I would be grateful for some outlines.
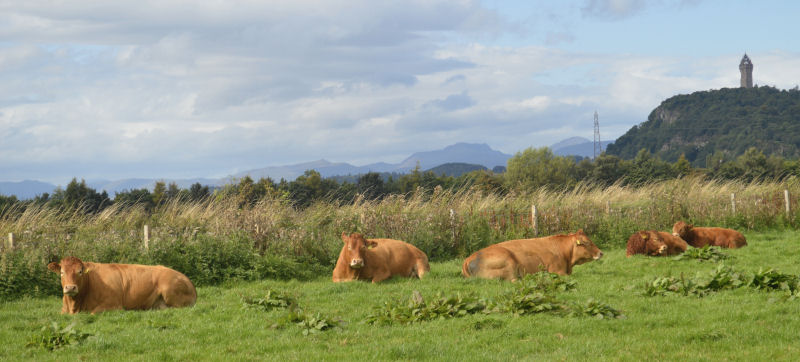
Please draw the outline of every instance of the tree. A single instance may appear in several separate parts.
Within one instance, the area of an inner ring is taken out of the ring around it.
[[[357,191],[365,198],[371,200],[383,198],[387,191],[384,181],[378,173],[373,172],[369,172],[358,177],[356,184]]]
[[[543,186],[556,187],[572,187],[576,182],[576,167],[575,163],[572,159],[567,157],[555,156],[550,149],[545,147],[537,149],[529,148],[521,152],[517,152],[512,158],[508,160],[508,167],[505,175],[507,184],[510,188],[519,187],[530,189]]]

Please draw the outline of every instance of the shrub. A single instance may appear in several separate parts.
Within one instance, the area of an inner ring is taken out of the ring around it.
[[[40,347],[51,351],[76,343],[80,343],[93,334],[81,332],[75,328],[75,322],[74,322],[62,328],[57,322],[53,322],[50,326],[43,326],[38,333],[34,333],[29,338],[29,342],[25,345],[28,347]]]

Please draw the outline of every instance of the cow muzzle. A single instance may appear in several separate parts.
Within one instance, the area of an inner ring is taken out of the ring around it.
[[[364,262],[363,259],[352,259],[350,263],[350,267],[355,269],[359,269],[363,267],[364,266]]]
[[[602,258],[603,254],[603,253],[601,250],[598,254],[593,257],[594,260],[598,260],[598,259]]]
[[[78,294],[79,290],[77,285],[68,285],[63,287],[63,294],[69,296],[73,297]]]
[[[680,237],[680,234],[678,233],[672,233],[672,235],[676,237]]]

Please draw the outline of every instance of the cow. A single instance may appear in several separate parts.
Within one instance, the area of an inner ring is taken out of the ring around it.
[[[642,254],[650,256],[665,256],[681,254],[686,251],[688,244],[681,238],[666,232],[650,230],[643,230],[635,233],[630,236],[627,243],[626,254],[627,257],[637,254]]]
[[[571,275],[574,266],[602,258],[603,253],[588,237],[581,228],[576,233],[538,238],[510,240],[491,245],[476,252],[465,259],[462,265],[462,276],[467,277],[476,277],[488,279],[505,279],[513,282],[527,274],[531,274],[544,271],[561,275]]]
[[[394,276],[411,277],[421,278],[430,271],[427,255],[419,249],[412,245],[398,240],[381,238],[373,239],[366,239],[361,233],[352,233],[348,235],[344,231],[341,236],[343,243],[337,262],[332,274],[333,282],[344,282],[356,280],[370,280],[375,283],[388,279]]]
[[[745,237],[738,231],[731,229],[715,227],[694,227],[694,225],[685,223],[684,221],[678,221],[673,226],[673,234],[682,238],[690,245],[697,248],[703,247],[707,245],[725,248],[740,248],[747,245]]]
[[[196,304],[197,294],[194,285],[185,275],[175,270],[162,266],[157,266],[130,264],[113,264],[86,262],[70,255],[59,262],[50,262],[47,269],[60,274],[63,295],[62,314],[75,314],[79,312],[89,312],[93,314],[109,310],[133,310],[162,309],[170,307],[187,307]]]

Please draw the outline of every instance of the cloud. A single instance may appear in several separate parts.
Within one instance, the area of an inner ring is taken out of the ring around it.
[[[589,18],[597,18],[607,20],[621,20],[632,16],[643,10],[647,4],[645,0],[588,0],[586,4],[581,10],[582,16]]]

